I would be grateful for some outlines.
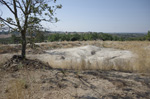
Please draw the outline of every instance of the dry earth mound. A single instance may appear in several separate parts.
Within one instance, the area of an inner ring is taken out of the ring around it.
[[[1,68],[3,70],[15,72],[13,71],[17,71],[21,69],[35,70],[36,69],[50,69],[52,68],[48,65],[44,63],[39,60],[35,59],[37,60],[26,59],[22,59],[22,57],[17,55],[14,55],[11,59],[6,62]]]
[[[35,56],[39,59],[50,64],[50,66],[61,68],[71,68],[75,69],[76,68],[93,69],[99,69],[107,67],[111,68],[112,67],[117,69],[119,65],[120,66],[122,67],[128,65],[129,67],[129,64],[132,60],[134,56],[132,52],[126,50],[122,50],[109,48],[96,47],[96,46],[89,45],[87,46],[78,47],[72,48],[61,49],[49,50],[45,50],[46,54],[42,54],[37,56]]]

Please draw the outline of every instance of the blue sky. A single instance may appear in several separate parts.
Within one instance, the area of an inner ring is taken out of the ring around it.
[[[57,11],[57,15],[56,15],[60,20],[61,21],[53,25],[50,25],[52,30],[69,31],[83,31],[110,32],[148,32],[146,31],[150,30],[150,0],[58,0],[63,6],[63,8],[61,10]]]
[[[43,23],[43,25],[53,31],[75,31],[86,32],[90,31],[95,32],[147,32],[150,28],[150,0],[57,0],[57,4],[62,4],[63,8],[59,10],[57,10],[57,14],[55,15],[61,20],[57,23],[53,24],[46,23]],[[6,9],[2,15],[9,16],[10,16],[10,14]],[[4,7],[0,7],[1,11],[5,9]]]

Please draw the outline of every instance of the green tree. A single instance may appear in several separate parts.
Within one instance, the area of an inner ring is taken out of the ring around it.
[[[148,31],[146,39],[149,41],[150,41],[150,31]]]
[[[60,34],[56,33],[55,34],[51,34],[48,38],[49,41],[59,41],[60,39]]]
[[[80,35],[76,33],[74,35],[73,33],[70,39],[72,41],[76,41],[80,39]]]
[[[27,29],[27,32],[30,37],[29,39],[30,45],[30,46],[32,49],[35,48],[35,40],[37,42],[41,42],[41,38],[43,38],[44,35],[41,35],[40,31],[42,31],[41,28],[42,30],[42,25],[40,24],[41,20],[36,18],[30,17],[29,19],[29,23],[32,23],[28,25],[30,26],[27,27],[31,27]],[[36,39],[35,37],[36,35]],[[40,36],[41,36],[42,37],[40,37]],[[43,39],[43,41],[44,41],[44,40]]]
[[[11,42],[14,43],[16,42],[16,35],[12,34],[11,38]]]
[[[2,18],[4,17],[0,16],[0,21],[4,23],[3,24],[7,25],[9,28],[14,29],[15,29],[21,33],[21,38],[22,50],[21,52],[22,58],[25,58],[26,52],[26,33],[29,27],[29,25],[36,22],[36,20],[51,22],[56,22],[59,20],[55,17],[54,16],[56,9],[59,9],[63,6],[61,5],[48,5],[53,1],[55,4],[56,0],[4,0],[0,0],[0,4],[1,4],[7,7],[8,9],[13,15],[12,17]],[[31,18],[35,19],[32,21],[28,20]]]
[[[36,37],[35,35],[36,42],[43,42],[44,40],[44,34],[43,33],[39,31],[36,35]]]

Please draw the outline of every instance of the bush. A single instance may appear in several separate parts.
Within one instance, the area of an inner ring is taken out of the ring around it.
[[[80,33],[76,33],[70,34],[71,33],[67,34],[63,34],[55,33],[57,34],[53,34],[49,35],[48,40],[51,41],[66,41],[64,40],[69,41],[80,41],[95,40],[105,40],[103,41],[108,40],[112,40],[116,40],[117,37],[117,41],[119,39],[116,35],[115,38],[115,39],[114,38],[113,36],[109,34],[99,33],[87,33],[83,34],[85,33],[78,34]]]

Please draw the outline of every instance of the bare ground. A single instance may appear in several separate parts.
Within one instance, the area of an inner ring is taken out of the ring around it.
[[[125,72],[111,71],[89,70],[80,71],[76,70],[61,70],[55,69],[47,70],[39,69],[37,70],[21,70],[16,72],[10,73],[12,72],[1,72],[0,83],[0,95],[1,99],[54,99],[149,99],[150,97],[150,76],[145,74],[129,73]]]
[[[29,59],[25,61],[20,61],[13,59],[9,59],[16,53],[16,49],[8,51],[4,46],[0,47],[3,49],[0,54],[0,62],[7,62],[3,66],[6,68],[0,70],[0,99],[150,99],[150,75],[145,72],[141,73],[129,72],[124,72],[116,71],[112,69],[103,71],[101,70],[81,70],[73,69],[75,70],[58,69],[54,69],[50,68],[48,71],[46,67],[45,69],[45,64],[38,60],[33,60]],[[108,44],[103,43],[103,46],[108,47],[112,46],[117,49],[124,49],[126,50],[134,48],[134,49],[138,49],[144,45],[145,46],[149,45],[150,43],[146,43],[124,42],[117,43],[107,42]],[[145,57],[150,54],[149,53],[143,54],[143,50],[137,52],[142,52],[142,54],[139,54],[141,61],[138,60],[132,63],[135,64],[140,62],[139,66],[142,68],[148,67],[146,70],[149,68],[149,57]],[[45,49],[39,50],[27,50],[29,57],[33,56],[35,58],[39,58],[41,54],[46,55],[43,50],[47,50],[51,49],[51,45],[44,45],[43,43],[42,48],[45,47]],[[58,45],[57,43],[52,46],[58,47],[63,44]],[[90,51],[91,54],[96,55],[94,52]],[[72,46],[77,43],[72,43],[71,42]],[[18,69],[12,69],[13,66]],[[73,64],[77,66],[78,64],[75,63]],[[68,46],[69,42],[65,44]],[[122,64],[126,66],[128,64]],[[27,68],[21,68],[25,66]],[[51,51],[56,51],[55,49]],[[138,45],[139,47],[135,47]],[[21,54],[18,52],[17,50],[18,54]],[[85,64],[80,64],[83,65]]]

